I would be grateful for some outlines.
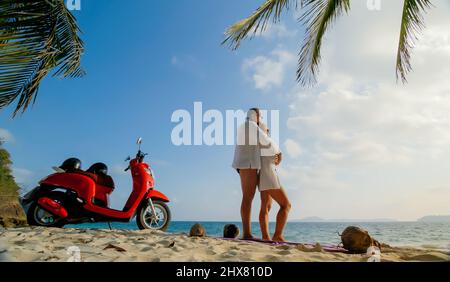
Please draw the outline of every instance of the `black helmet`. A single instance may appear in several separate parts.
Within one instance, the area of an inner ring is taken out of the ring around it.
[[[87,171],[87,172],[92,173],[98,175],[107,175],[108,173],[108,168],[106,164],[102,163],[94,163]]]
[[[66,171],[71,171],[80,170],[81,168],[81,162],[79,159],[75,158],[70,158],[66,160],[65,160],[61,166],[59,167],[62,169]]]

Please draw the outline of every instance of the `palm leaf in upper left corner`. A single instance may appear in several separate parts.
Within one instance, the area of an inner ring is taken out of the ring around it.
[[[79,77],[84,75],[81,65],[81,57],[84,51],[83,43],[79,36],[80,31],[74,17],[67,9],[63,0],[52,1],[40,0],[1,0],[0,5],[0,110],[16,101],[15,115],[20,111],[24,112],[30,104],[35,101],[40,83],[50,72],[54,71],[54,76],[62,77]]]

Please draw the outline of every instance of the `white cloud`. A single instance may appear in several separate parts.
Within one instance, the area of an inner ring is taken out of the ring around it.
[[[298,30],[292,30],[288,29],[286,25],[283,23],[278,23],[274,24],[272,23],[270,24],[269,24],[265,31],[261,33],[257,33],[256,35],[266,39],[271,39],[269,40],[284,38],[291,38],[297,35]]]
[[[368,162],[372,163],[407,162],[419,153],[438,157],[438,153],[442,150],[446,150],[450,142],[450,118],[447,113],[450,106],[450,99],[445,92],[433,95],[431,90],[415,91],[419,87],[409,86],[405,87],[389,85],[379,83],[375,89],[366,89],[355,83],[339,90],[332,86],[311,96],[298,93],[291,107],[292,111],[287,126],[297,134],[300,139],[313,138],[316,142],[315,150],[319,152],[341,154],[347,161],[360,165]]]
[[[17,184],[23,188],[32,184],[33,178],[32,180],[33,174],[33,172],[27,169],[23,168],[19,168],[13,167],[12,171],[13,173],[13,175]]]
[[[111,167],[111,175],[119,177],[119,176],[123,176],[129,174],[129,172],[125,172],[125,169],[127,165],[127,163],[123,163],[125,164],[116,164]]]
[[[250,59],[246,59],[242,65],[242,69],[246,76],[250,77],[256,89],[267,91],[275,87],[281,86],[285,80],[285,76],[290,67],[296,64],[296,56],[293,54],[285,50],[277,49],[271,52],[270,56],[258,56]]]
[[[284,144],[285,147],[288,154],[291,158],[297,158],[302,154],[302,150],[299,144],[295,141],[291,139],[287,139]]]
[[[12,142],[14,141],[14,137],[8,130],[1,128],[0,129],[0,140],[4,141],[5,142]]]
[[[176,69],[180,71],[188,73],[196,77],[201,79],[205,77],[206,76],[201,62],[194,56],[192,55],[183,55],[179,56],[173,55],[170,60],[170,64]]]
[[[423,52],[439,52],[441,51],[447,55],[450,55],[450,35],[447,28],[450,27],[450,22],[445,30],[443,26],[433,26],[428,28],[423,35],[423,37],[418,43],[416,47],[418,51]]]

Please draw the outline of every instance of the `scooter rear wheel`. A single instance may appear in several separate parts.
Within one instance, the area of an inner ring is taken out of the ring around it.
[[[28,224],[34,226],[51,227],[62,228],[65,224],[65,220],[54,215],[48,212],[39,206],[36,201],[31,204],[28,210],[27,215],[27,220]],[[49,193],[47,196],[52,199],[59,203],[63,204],[65,196],[63,192],[54,191],[56,192]]]
[[[146,229],[166,231],[168,227],[171,220],[171,213],[169,207],[164,202],[160,201],[153,201],[153,205],[156,211],[156,215],[153,214],[151,206],[148,202],[140,206],[137,213],[137,217],[136,221],[139,229],[143,230]]]

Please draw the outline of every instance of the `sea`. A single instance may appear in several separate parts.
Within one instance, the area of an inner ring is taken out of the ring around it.
[[[450,252],[450,222],[422,222],[418,221],[416,222],[308,222],[291,222],[287,223],[284,234],[286,241],[304,243],[319,243],[323,245],[338,245],[340,242],[340,235],[347,226],[357,226],[367,230],[377,241],[396,247],[410,247],[441,250]],[[219,237],[223,235],[223,229],[226,224],[236,224],[242,231],[242,226],[240,222],[202,222],[172,221],[167,231],[169,233],[179,234],[188,233],[193,224],[198,223],[203,225],[208,236]],[[108,223],[86,223],[78,225],[67,225],[66,228],[108,229]],[[112,229],[119,229],[138,230],[136,222],[132,221],[128,223],[111,223]],[[253,232],[256,237],[260,237],[260,231],[259,224],[256,222],[251,224]],[[272,235],[275,228],[275,223],[270,223],[269,226]]]

